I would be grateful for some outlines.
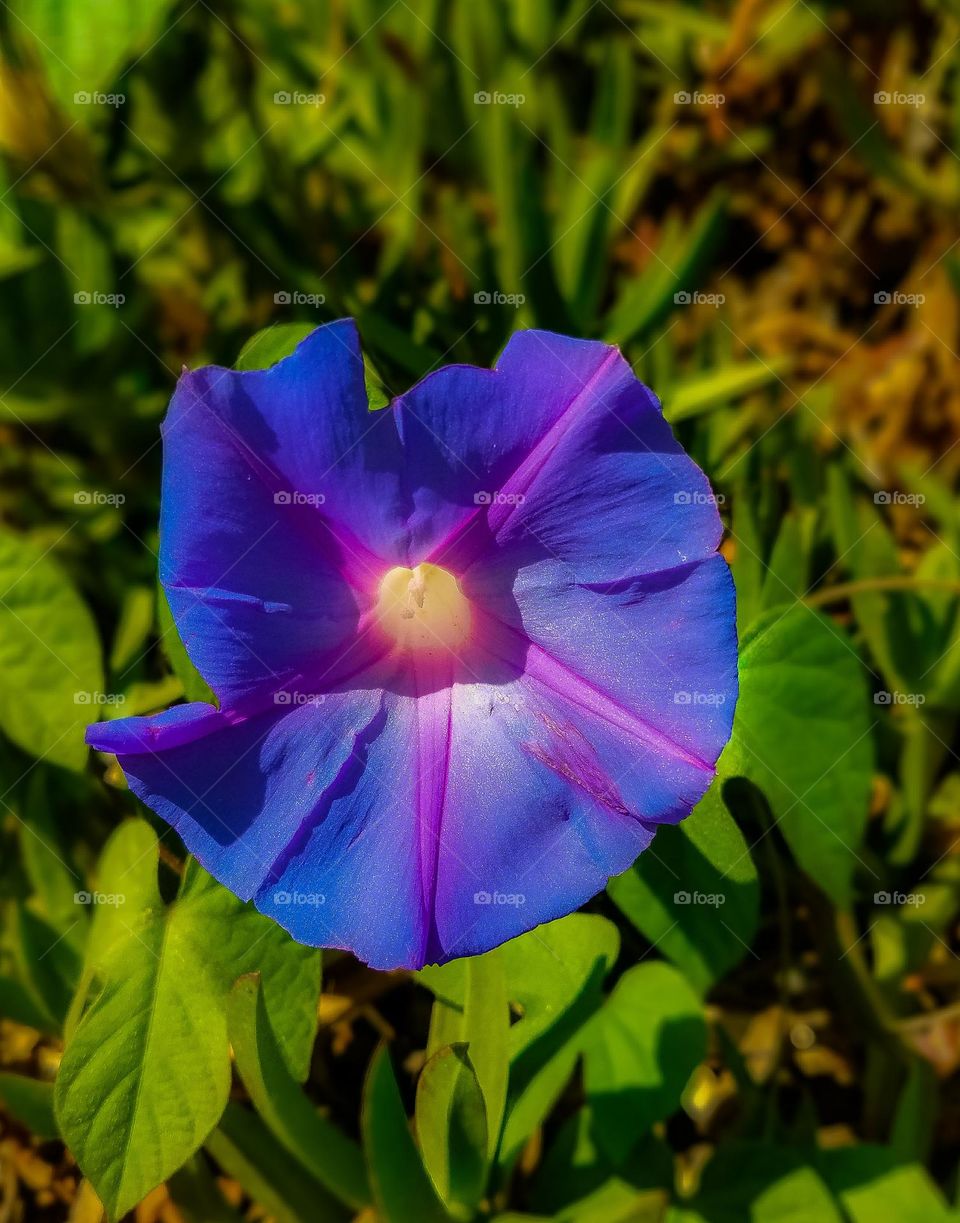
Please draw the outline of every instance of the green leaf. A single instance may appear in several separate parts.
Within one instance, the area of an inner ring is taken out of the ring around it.
[[[594,1017],[584,1035],[585,1087],[594,1116],[594,1129],[599,1147],[616,1163],[624,1159],[638,1139],[655,1123],[675,1111],[690,1075],[706,1054],[706,1026],[700,1001],[680,973],[668,965],[654,962],[634,966],[622,976],[602,1010]]]
[[[737,398],[777,381],[789,368],[789,363],[782,358],[774,358],[769,361],[739,361],[724,367],[693,375],[685,379],[664,396],[664,416],[673,424],[726,405]]]
[[[703,1174],[699,1191],[686,1210],[671,1212],[670,1223],[772,1223],[807,1223],[808,1219],[828,1223],[842,1223],[842,1216],[823,1180],[803,1158],[803,1153],[786,1147],[760,1143],[730,1141],[711,1160]]]
[[[41,999],[29,983],[11,975],[0,975],[0,1014],[18,1023],[44,1031],[55,1033],[59,1032],[59,1026],[55,1018],[48,1013]]]
[[[461,1207],[467,1215],[481,1199],[486,1184],[488,1140],[486,1115],[483,1096],[465,1044],[443,1047],[427,1061],[418,1080],[415,1113],[416,1128],[425,1167],[441,1200],[454,1213]]]
[[[91,94],[113,84],[121,68],[126,61],[146,52],[160,31],[161,25],[171,7],[171,0],[90,0],[81,10],[68,0],[17,0],[11,6],[20,19],[17,25],[32,35],[57,98],[67,106],[72,117],[82,119],[101,109],[99,105],[74,101],[77,94]]]
[[[0,727],[17,746],[32,754],[71,769],[82,770],[88,757],[83,734],[104,684],[99,638],[86,605],[46,551],[24,538],[0,528]]]
[[[157,609],[161,647],[176,676],[182,682],[184,694],[188,701],[217,704],[216,697],[191,661],[180,636],[162,586],[158,582]]]
[[[622,1186],[637,1190],[658,1190],[662,1201],[668,1199],[674,1184],[674,1153],[666,1142],[651,1135],[642,1139],[632,1149],[628,1161],[616,1168],[599,1149],[593,1127],[593,1115],[590,1107],[583,1107],[561,1124],[546,1151],[531,1186],[530,1203],[533,1208],[552,1214],[565,1208],[567,1204],[581,1202],[614,1180]]]
[[[762,611],[786,604],[792,605],[806,594],[809,583],[809,566],[813,540],[814,516],[802,509],[794,509],[784,515],[771,554],[762,593]]]
[[[741,638],[760,613],[766,567],[763,560],[763,544],[758,527],[752,490],[746,478],[738,482],[733,505],[732,535],[735,549],[731,564],[736,590],[737,629]]]
[[[862,499],[855,499],[847,476],[840,464],[833,464],[828,471],[827,498],[839,566],[857,580],[897,576],[902,573],[896,542],[876,508]],[[851,599],[858,628],[865,639],[874,660],[893,691],[916,691],[914,685],[927,665],[919,666],[919,644],[912,631],[909,610],[909,594],[866,590],[854,594]]]
[[[747,844],[722,798],[720,779],[716,779],[689,817],[677,825],[661,825],[653,844],[626,873],[610,881],[608,892],[613,900],[644,936],[683,971],[690,983],[702,994],[747,954],[757,927],[759,912],[759,880]]]
[[[534,1044],[540,1036],[557,1023],[583,994],[585,986],[595,979],[603,980],[615,961],[619,950],[619,934],[613,923],[597,915],[578,913],[540,927],[504,945],[502,950],[511,999],[520,1006],[524,1017],[510,1029],[511,1052],[514,1058]]]
[[[303,340],[316,328],[316,324],[296,322],[275,324],[256,333],[245,343],[235,363],[235,368],[240,371],[259,370],[268,368],[291,354]]]
[[[697,289],[701,270],[722,236],[728,200],[724,192],[717,192],[700,208],[690,224],[673,217],[664,228],[663,235],[644,272],[624,286],[608,317],[605,327],[605,338],[610,342],[624,344],[661,321],[675,307],[674,294]]]
[[[335,1126],[320,1115],[292,1077],[283,1060],[268,1018],[259,976],[240,977],[232,990],[228,1006],[229,1033],[238,1071],[258,1113],[280,1143],[329,1191],[352,1208],[359,1210],[372,1203],[360,1148]]]
[[[525,1017],[511,1028],[513,1051],[507,1113],[499,1157],[501,1166],[508,1167],[537,1126],[541,1124],[569,1081],[582,1047],[584,1029],[602,1003],[602,985],[619,949],[619,936],[613,924],[592,915],[576,914],[533,931],[503,948],[508,957],[508,979]]]
[[[505,1109],[509,1070],[509,1041],[510,1019],[505,970],[501,957],[477,956],[468,961],[466,996],[462,1038],[465,1042],[483,1097],[488,1144],[488,1155],[492,1157],[496,1152]]]
[[[575,913],[535,928],[483,956],[499,958],[505,970],[507,995],[522,1013],[522,1019],[509,1028],[510,1059],[515,1058],[559,1020],[581,994],[585,983],[598,971],[601,982],[619,954],[619,933],[613,923],[598,914]],[[462,1012],[466,1003],[469,958],[422,969],[417,976],[434,994]],[[460,1028],[457,1039],[464,1037]]]
[[[79,957],[74,947],[54,928],[21,902],[14,907],[11,928],[20,979],[32,997],[39,1002],[47,1019],[43,1026],[45,1030],[59,1031],[69,1011],[71,997],[79,976]]]
[[[274,1137],[254,1113],[230,1100],[217,1128],[207,1138],[205,1147],[228,1175],[239,1183],[250,1197],[279,1223],[303,1223],[307,1218],[313,1223],[345,1223],[350,1216],[303,1168]]]
[[[869,1223],[888,1218],[899,1223],[946,1223],[957,1218],[948,1208],[939,1189],[922,1166],[915,1163],[900,1163],[888,1149],[863,1143],[854,1147],[818,1151],[816,1158],[817,1169],[839,1200],[852,1223]]]
[[[386,1048],[381,1046],[371,1060],[364,1091],[361,1121],[363,1140],[375,1201],[385,1223],[440,1223],[448,1217],[433,1188],[411,1134]]]
[[[134,585],[125,592],[119,618],[110,653],[109,664],[112,673],[121,672],[137,659],[144,650],[153,626],[156,595],[151,585]]]
[[[53,1085],[18,1074],[3,1072],[0,1076],[0,1099],[11,1114],[35,1136],[42,1141],[55,1139],[60,1136],[54,1113]]]
[[[192,1157],[168,1181],[167,1188],[172,1201],[183,1216],[185,1223],[240,1223],[241,1215],[229,1206],[215,1179],[213,1169],[199,1152]]]
[[[506,1121],[502,1135],[498,1163],[507,1170],[520,1153],[524,1145],[556,1103],[572,1076],[580,1054],[581,1029],[596,1009],[598,1003],[593,995],[599,995],[599,981],[591,981],[582,1005],[575,1008],[576,1023],[571,1031],[562,1031],[551,1054],[532,1072],[523,1071],[508,1103]]]
[[[61,838],[55,799],[46,784],[46,776],[36,771],[28,778],[20,843],[24,870],[33,890],[28,905],[76,952],[82,955],[87,932],[86,913],[77,903],[77,892],[81,885],[81,877],[70,864]]]
[[[222,1115],[231,1082],[225,1006],[230,985],[237,976],[258,968],[263,972],[267,1006],[286,1058],[296,1074],[304,1074],[315,1027],[319,968],[318,954],[293,943],[280,929],[236,899],[192,862],[188,863],[176,901],[165,907],[157,886],[158,851],[155,834],[143,821],[129,821],[116,830],[105,851],[98,891],[106,899],[97,905],[84,979],[75,1009],[87,1005],[68,1039],[56,1086],[57,1114],[64,1137],[110,1213],[118,1217],[174,1171],[198,1148]]]
[[[506,1118],[500,1143],[499,1163],[507,1166],[517,1156],[525,1141],[546,1116],[572,1074],[579,1052],[581,1030],[602,1003],[602,983],[619,952],[619,934],[613,923],[598,915],[575,913],[532,930],[481,958],[499,958],[505,970],[507,996],[523,1017],[511,1025],[507,1038],[511,1062]],[[463,1012],[466,1005],[468,961],[458,959],[440,967],[423,969],[417,976],[444,1004],[442,1032],[447,1041],[464,1039]],[[431,1049],[443,1042],[431,1029]]]
[[[62,208],[57,213],[56,244],[61,260],[70,273],[68,283],[76,305],[76,325],[73,338],[78,352],[96,352],[107,345],[119,327],[118,308],[124,303],[105,300],[109,296],[118,297],[109,245],[100,229],[80,209]]]
[[[868,700],[862,665],[841,629],[806,607],[798,606],[785,613],[774,611],[761,618],[743,643],[740,664],[740,690],[731,751],[736,756],[738,769],[761,788],[798,863],[840,906],[849,907],[853,897],[852,878],[861,861],[858,853],[867,816],[873,761]]]

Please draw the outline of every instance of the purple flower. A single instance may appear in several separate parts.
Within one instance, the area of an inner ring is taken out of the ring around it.
[[[737,689],[734,593],[726,562],[715,552],[722,528],[707,480],[676,443],[656,401],[613,347],[532,330],[513,335],[493,371],[458,364],[433,372],[384,410],[369,413],[355,325],[347,319],[316,329],[290,357],[267,370],[243,373],[210,366],[182,376],[165,422],[160,576],[189,655],[216,694],[220,707],[197,703],[89,728],[89,744],[117,755],[134,792],[177,830],[188,848],[215,877],[308,944],[346,948],[377,968],[410,967],[481,952],[581,905],[648,847],[658,824],[682,819],[704,793],[731,728]]]

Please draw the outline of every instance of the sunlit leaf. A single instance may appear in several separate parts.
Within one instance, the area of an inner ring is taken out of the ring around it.
[[[230,1082],[226,1011],[227,994],[234,978],[259,967],[263,974],[267,1003],[287,1061],[302,1075],[314,1031],[319,973],[317,953],[294,944],[279,928],[242,904],[191,861],[173,905],[163,905],[157,885],[156,835],[141,820],[122,824],[107,846],[98,883],[98,902],[80,1001],[87,1005],[69,1036],[56,1087],[57,1116],[66,1139],[109,1210],[119,1216],[191,1156],[223,1114]]]
[[[99,640],[90,613],[70,582],[44,549],[4,529],[0,533],[0,726],[12,741],[27,752],[72,769],[82,769],[88,754],[83,742],[86,724],[95,718],[104,683]]]

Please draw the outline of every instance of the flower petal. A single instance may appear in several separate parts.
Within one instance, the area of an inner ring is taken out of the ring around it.
[[[315,703],[276,706],[239,720],[206,704],[180,705],[158,715],[98,723],[88,728],[87,741],[95,749],[116,754],[134,794],[177,830],[185,844],[207,870],[242,899],[249,900],[271,875],[271,869],[333,786],[356,744],[376,717],[381,703],[375,691],[357,691],[314,698]]]
[[[258,910],[277,921],[302,943],[349,950],[375,968],[416,967],[423,965],[429,918],[423,890],[421,829],[417,799],[416,743],[414,737],[413,698],[384,691],[380,712],[357,739],[354,750],[321,804],[316,807],[255,897]],[[428,773],[421,782],[428,785],[434,777]]]
[[[704,476],[677,446],[654,398],[610,346],[531,331],[513,337],[494,372],[458,366],[430,375],[383,413],[367,413],[359,348],[351,323],[320,327],[287,359],[266,372],[202,370],[182,380],[166,423],[162,573],[179,629],[224,708],[196,705],[90,728],[89,742],[117,754],[135,792],[174,827],[210,873],[307,943],[347,948],[377,968],[411,967],[482,951],[584,903],[647,847],[658,823],[681,819],[703,795],[729,731],[736,697],[736,650],[732,582],[717,549],[721,524]],[[372,605],[385,570],[428,561],[453,569],[470,604],[471,637],[454,651],[399,652],[375,626]],[[311,703],[276,706],[270,696],[312,679]]]
[[[469,662],[451,662],[448,676],[399,675],[383,688],[383,719],[366,737],[338,787],[314,813],[271,883],[261,888],[256,904],[302,941],[347,948],[376,968],[414,967],[484,950],[581,905],[630,864],[651,841],[656,823],[682,818],[700,797],[714,775],[711,767],[610,701],[589,700],[542,663],[531,666],[523,640],[513,632],[486,620]],[[325,897],[322,907],[290,906],[290,896]]]
[[[618,354],[612,347],[529,329],[512,336],[493,370],[456,364],[431,373],[393,403],[404,447],[404,472],[413,509],[409,521],[411,549],[434,560],[449,551],[453,542],[469,525],[502,512],[501,498],[520,493],[559,441],[584,414],[592,414],[606,392]],[[478,546],[490,538],[477,535]]]
[[[672,743],[713,767],[730,734],[738,689],[734,585],[725,559],[717,555],[654,573],[610,583],[581,584],[572,578],[568,565],[554,560],[541,561],[521,571],[508,586],[509,575],[495,565],[477,565],[466,584],[470,596],[501,620],[512,623],[534,643],[526,666],[588,705],[598,693]]]
[[[266,687],[275,690],[322,652],[348,639],[387,564],[374,555],[373,540],[386,547],[398,520],[387,509],[399,494],[399,445],[390,415],[376,417],[367,411],[361,355],[352,322],[319,327],[287,359],[267,370],[241,372],[209,366],[181,378],[163,427],[164,455],[160,568],[171,609],[192,660],[224,704],[231,705]]]
[[[461,504],[476,484],[486,484],[485,504],[460,510],[444,538],[433,545],[429,559],[461,573],[496,549],[498,565],[517,569],[543,558],[561,559],[573,567],[577,581],[611,581],[704,557],[714,551],[722,535],[719,516],[706,478],[676,442],[654,396],[634,375],[615,347],[530,330],[516,334],[505,349],[494,378],[475,391],[477,401],[486,390],[485,415],[463,394],[473,379],[454,366],[444,385],[427,379],[404,398],[440,437],[432,449],[449,455],[442,483],[458,493]],[[470,449],[460,437],[463,431],[474,439]]]

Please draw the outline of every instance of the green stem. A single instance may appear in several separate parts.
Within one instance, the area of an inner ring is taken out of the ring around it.
[[[809,606],[819,606],[846,600],[862,593],[890,591],[914,591],[922,589],[938,590],[960,596],[960,580],[928,578],[920,578],[910,575],[898,575],[894,576],[871,578],[838,584],[808,596],[803,601]]]

